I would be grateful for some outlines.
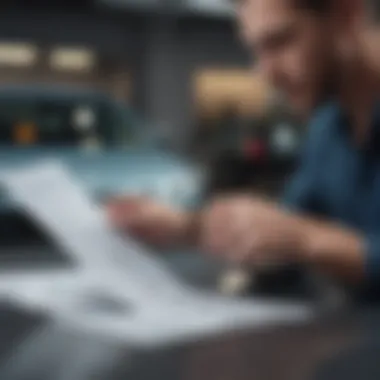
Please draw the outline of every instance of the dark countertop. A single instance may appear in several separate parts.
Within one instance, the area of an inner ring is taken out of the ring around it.
[[[116,380],[162,380],[243,380],[247,379],[270,380],[302,380],[311,379],[320,380],[380,379],[380,367],[377,358],[380,347],[380,308],[375,307],[359,310],[347,310],[317,317],[312,322],[267,328],[253,328],[238,332],[223,334],[195,342],[143,349],[91,334],[74,332],[67,326],[59,326],[44,316],[25,312],[3,303],[0,314],[0,379],[5,380]],[[364,370],[365,376],[358,377]]]
[[[73,330],[67,325],[58,324],[43,313],[30,312],[19,309],[9,303],[1,302],[0,308],[0,380],[7,380],[171,380],[308,380],[347,380],[356,379],[365,380],[380,379],[380,364],[377,359],[380,346],[380,305],[370,305],[359,307],[346,307],[322,312],[317,306],[314,318],[307,322],[246,329],[239,332],[220,334],[214,337],[181,344],[144,349],[106,337]],[[188,273],[182,268],[181,274],[206,287],[207,277],[213,283],[218,274],[199,273],[204,266],[201,262],[191,261],[186,255],[169,262],[173,267],[184,266],[191,269]],[[250,297],[255,303],[255,296]]]

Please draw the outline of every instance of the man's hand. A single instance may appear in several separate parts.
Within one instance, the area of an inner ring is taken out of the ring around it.
[[[277,264],[293,262],[304,263],[344,281],[357,283],[363,280],[365,260],[365,244],[362,236],[354,231],[339,226],[333,223],[324,222],[298,215],[287,213],[274,204],[249,197],[240,196],[215,200],[203,213],[201,241],[206,250],[214,254],[222,256],[234,262],[262,267],[272,263]]]
[[[126,231],[151,244],[166,246],[193,244],[199,243],[205,251],[237,263],[260,266],[272,263],[276,264],[299,262],[311,265],[338,278],[352,282],[359,282],[363,279],[366,253],[364,240],[359,234],[331,223],[327,223],[285,212],[272,203],[246,196],[218,198],[197,215],[166,206],[146,198],[119,198],[110,202],[107,209],[109,219],[114,227]]]
[[[148,243],[159,246],[166,246],[185,243],[187,239],[190,239],[190,228],[191,218],[189,214],[184,211],[172,208],[144,197],[122,197],[111,200],[107,206],[107,214],[112,226],[119,230],[127,232]]]
[[[238,197],[222,198],[216,200],[203,212],[202,225],[201,243],[205,250],[216,255],[220,255],[234,262],[258,265],[272,263],[281,263],[301,259],[304,251],[304,238],[305,232],[302,225],[296,217],[286,213],[271,203],[249,197],[242,196]]]

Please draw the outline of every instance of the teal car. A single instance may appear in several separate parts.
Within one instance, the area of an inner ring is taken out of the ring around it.
[[[0,87],[0,172],[28,165],[43,160],[58,160],[64,164],[98,202],[103,202],[108,198],[123,194],[143,194],[173,205],[190,208],[199,204],[204,196],[202,171],[193,163],[164,146],[165,141],[154,126],[137,118],[129,108],[105,94],[96,91],[67,87],[35,86]],[[0,253],[4,251],[4,245],[18,245],[28,236],[36,237],[35,231],[16,209],[7,193],[0,188]]]
[[[112,196],[122,193],[142,193],[184,206],[190,206],[199,201],[200,171],[186,159],[170,151],[154,126],[137,118],[129,108],[106,95],[96,91],[61,87],[23,86],[25,87],[0,87],[0,170],[9,169],[43,159],[57,159],[64,163],[96,197]],[[4,195],[1,199],[3,208],[9,206]]]

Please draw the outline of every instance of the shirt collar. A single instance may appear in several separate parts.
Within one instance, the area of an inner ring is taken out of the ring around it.
[[[376,101],[376,102],[373,108],[373,113],[371,129],[371,138],[373,141],[373,147],[379,151],[380,151],[380,101]]]

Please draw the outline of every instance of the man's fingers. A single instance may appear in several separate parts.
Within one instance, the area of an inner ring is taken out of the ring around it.
[[[229,258],[234,262],[238,264],[245,264],[250,261],[254,260],[254,255],[258,254],[257,249],[258,238],[253,233],[251,229],[247,229],[242,231],[235,239],[234,243],[230,247]]]
[[[222,254],[231,237],[229,235],[231,230],[231,220],[228,215],[223,208],[218,207],[216,208],[212,208],[208,211],[204,213],[201,222],[201,244],[203,249],[208,252],[217,255]]]
[[[248,257],[252,254],[257,244],[257,237],[254,226],[251,220],[240,208],[235,207],[230,211],[228,231],[224,232],[225,238],[224,245],[225,255],[228,259],[238,264],[246,262]]]
[[[234,207],[231,208],[224,206],[209,212],[205,217],[203,221],[202,240],[202,247],[208,252],[215,255],[222,256],[235,261],[240,261],[236,254],[236,250],[240,248],[243,240],[244,242],[252,236],[252,230],[249,225],[249,220],[241,217],[236,211]]]

